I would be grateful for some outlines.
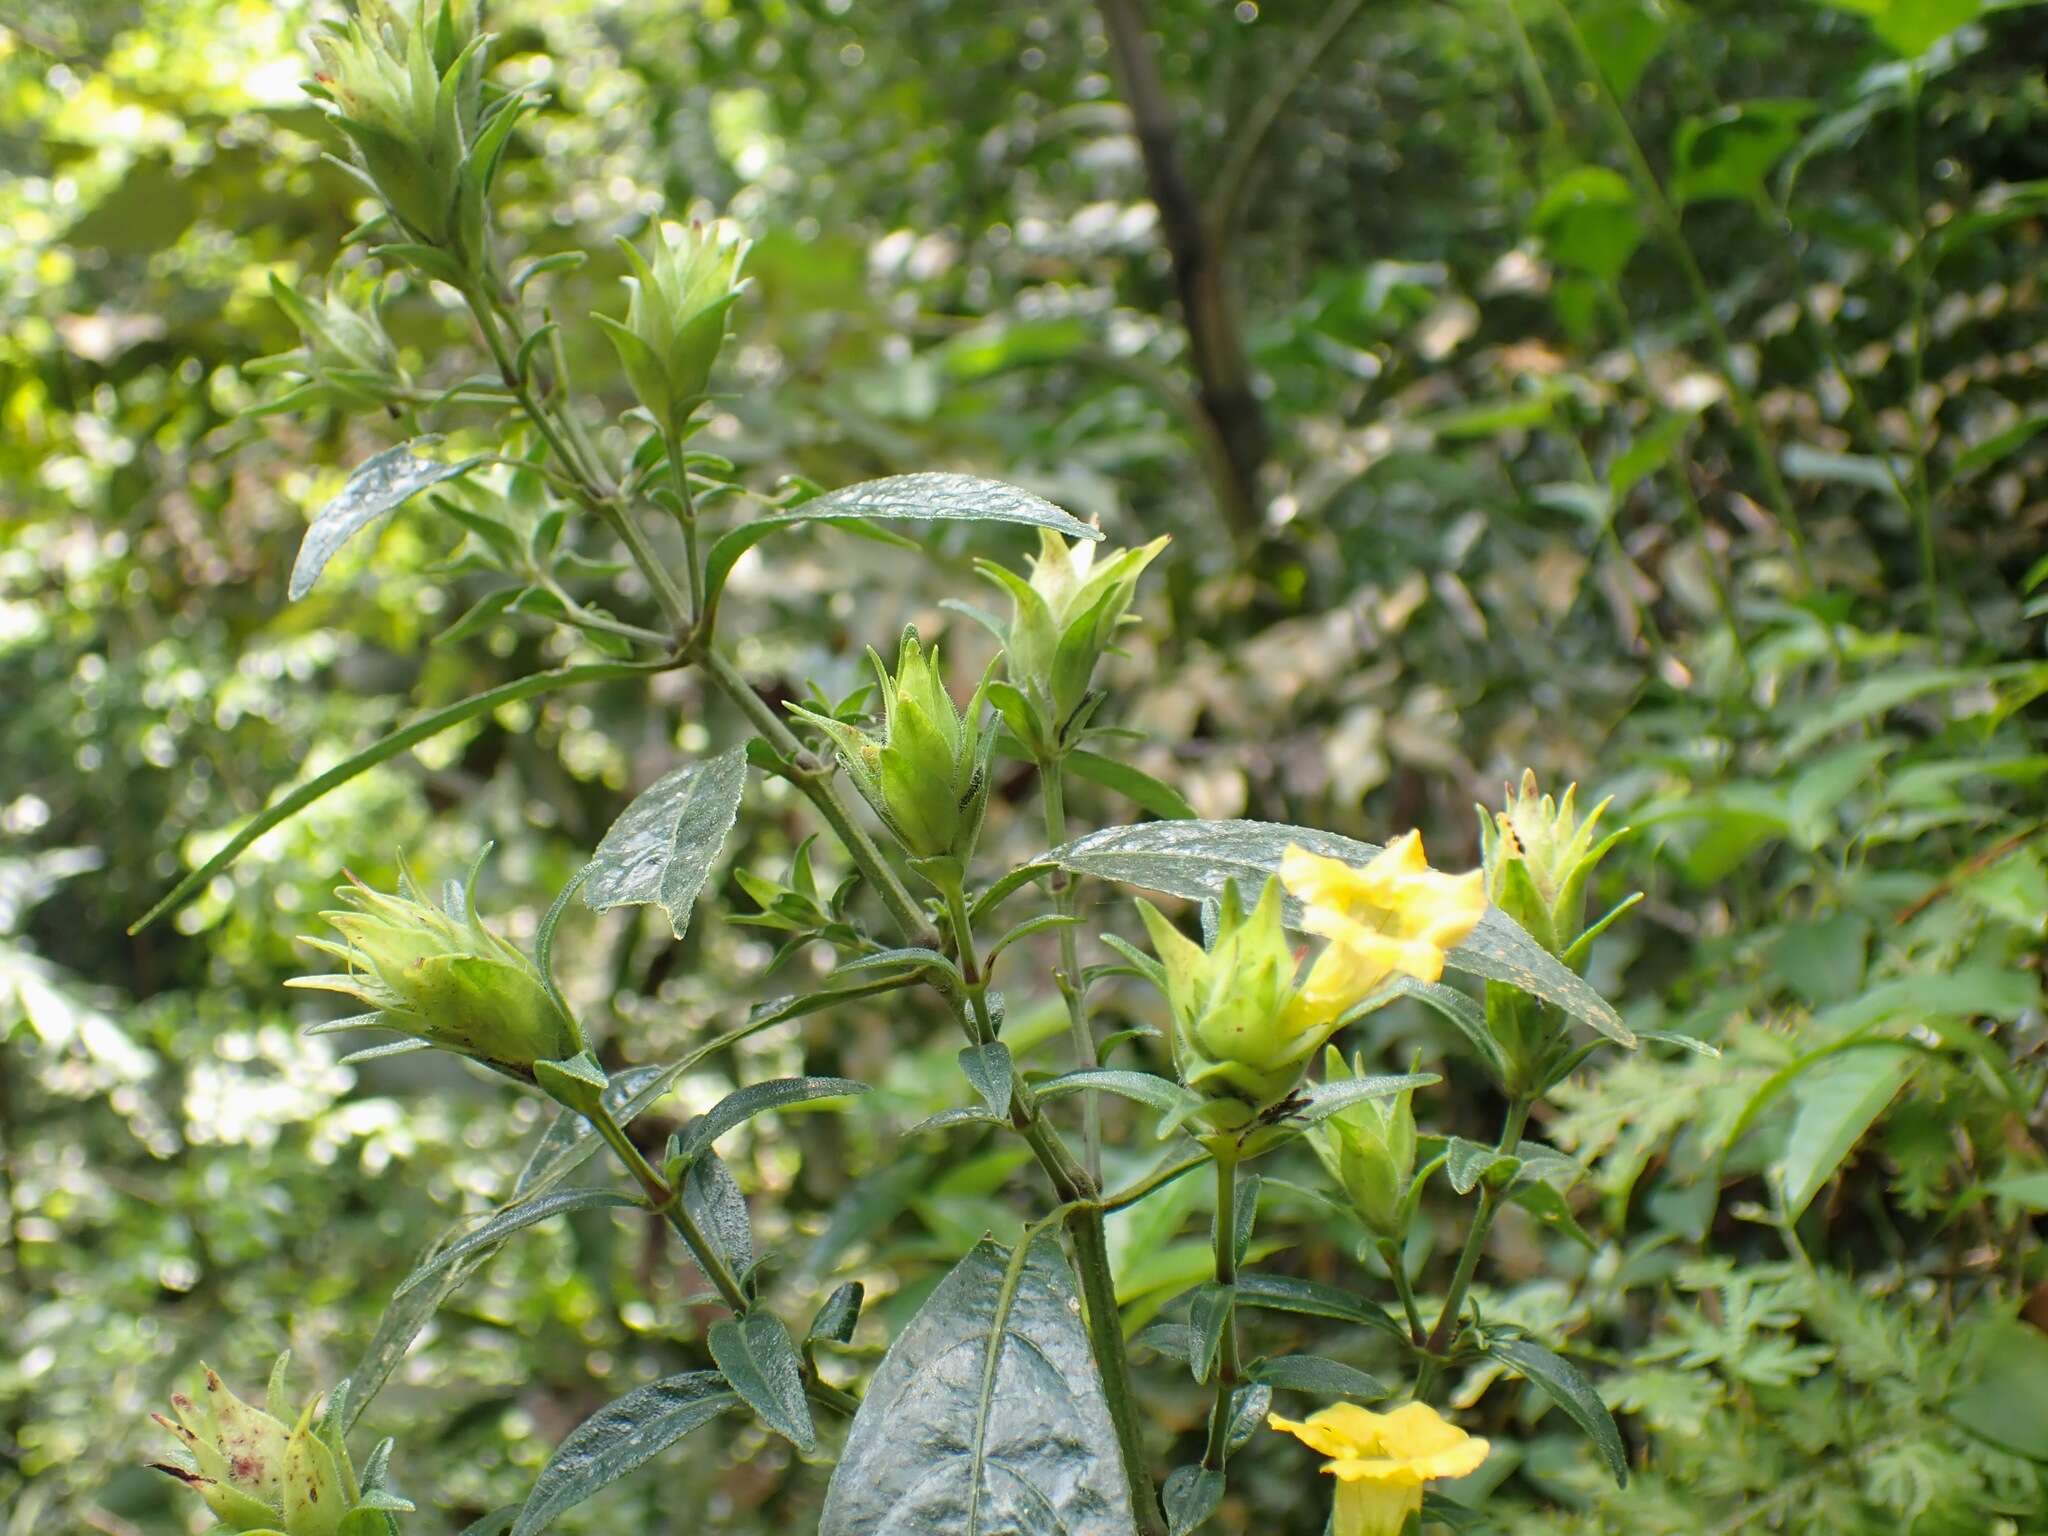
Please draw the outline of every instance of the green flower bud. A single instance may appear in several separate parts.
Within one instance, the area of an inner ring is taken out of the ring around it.
[[[624,321],[601,315],[593,316],[609,332],[636,396],[668,437],[677,437],[706,397],[711,369],[727,335],[729,311],[745,284],[738,275],[749,245],[728,222],[694,224],[673,239],[658,234],[651,264],[629,241],[619,241],[634,275],[625,279],[632,293]]]
[[[1127,615],[1140,575],[1170,540],[1165,535],[1142,546],[1122,550],[1097,564],[1095,543],[1079,539],[1070,547],[1055,531],[1040,529],[1041,551],[1032,561],[1030,581],[991,561],[977,561],[977,571],[1009,594],[1013,615],[1004,639],[1007,677],[1029,697],[1055,740],[1087,696],[1098,664]]]
[[[402,870],[398,894],[379,893],[354,880],[338,892],[351,910],[321,913],[345,942],[308,938],[303,942],[346,963],[347,972],[293,978],[286,985],[342,993],[377,1011],[373,1022],[530,1082],[535,1063],[566,1060],[584,1049],[582,1035],[535,964],[516,947],[483,925],[474,907],[474,870],[466,888],[451,888],[446,910],[425,900],[409,872]]]
[[[914,628],[906,628],[901,639],[897,669],[892,677],[877,652],[869,651],[885,709],[881,737],[792,704],[791,711],[826,732],[854,785],[910,855],[920,858],[950,857],[964,862],[971,854],[985,814],[989,789],[988,765],[995,734],[984,727],[985,682],[973,694],[964,713],[956,708],[945,686],[936,647],[924,651]]]
[[[241,1401],[212,1369],[204,1367],[203,1388],[195,1395],[173,1394],[174,1419],[158,1414],[151,1417],[180,1441],[183,1449],[177,1460],[152,1464],[199,1494],[225,1530],[238,1533],[281,1533],[285,1536],[336,1536],[352,1512],[374,1494],[373,1508],[385,1515],[376,1528],[388,1529],[388,1513],[410,1511],[411,1505],[383,1488],[359,1486],[337,1424],[315,1424],[318,1397],[307,1403],[291,1429],[275,1416],[285,1360],[273,1373],[269,1413]],[[382,1466],[381,1452],[372,1465]]]
[[[1381,1237],[1400,1238],[1400,1208],[1413,1174],[1417,1143],[1411,1088],[1391,1096],[1355,1102],[1308,1131],[1307,1139],[1325,1170],[1372,1232]],[[1325,1047],[1325,1078],[1333,1082],[1367,1075],[1361,1055],[1348,1070],[1342,1054],[1333,1047]]]
[[[1559,802],[1540,792],[1534,772],[1526,769],[1518,790],[1509,789],[1503,811],[1490,813],[1479,807],[1484,872],[1490,899],[1554,954],[1566,953],[1583,930],[1586,884],[1594,868],[1628,830],[1620,829],[1595,842],[1595,828],[1610,801],[1602,800],[1581,822],[1575,808],[1576,785],[1569,786]]]
[[[430,22],[424,0],[411,13],[385,0],[365,0],[357,16],[314,40],[321,66],[310,90],[349,142],[358,169],[409,239],[431,246],[457,248],[470,233],[469,258],[479,257],[463,206],[465,180],[472,172],[472,151],[483,141],[482,50],[487,40],[478,32],[474,0],[443,0]],[[478,169],[487,169],[510,126],[508,121]]]
[[[250,375],[280,375],[292,385],[284,393],[256,408],[251,414],[261,415],[325,405],[339,409],[359,409],[401,401],[408,386],[378,310],[375,283],[356,282],[351,293],[308,300],[272,273],[269,280],[271,294],[301,334],[300,347],[255,361],[245,368]]]
[[[1211,1101],[1201,1120],[1208,1130],[1227,1132],[1242,1129],[1295,1090],[1313,1054],[1335,1029],[1337,1018],[1302,1008],[1295,978],[1297,959],[1283,930],[1280,882],[1269,878],[1252,912],[1245,914],[1234,882],[1224,889],[1213,945],[1205,950],[1192,942],[1146,900],[1136,904],[1164,970],[1164,989],[1172,1018],[1171,1044],[1175,1068],[1183,1084]]]

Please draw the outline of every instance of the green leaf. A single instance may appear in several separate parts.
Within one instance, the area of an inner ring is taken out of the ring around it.
[[[1959,1391],[1943,1405],[1946,1412],[1973,1434],[2009,1452],[2040,1462],[2048,1462],[2048,1334],[2018,1319],[2003,1319],[1975,1330]]]
[[[1577,0],[1571,11],[1587,50],[1610,83],[1616,96],[1624,100],[1631,95],[1651,60],[1660,49],[1671,25],[1663,11],[1644,0]]]
[[[1952,477],[1959,479],[1989,468],[2019,449],[2048,427],[2048,412],[2038,412],[2027,416],[2002,430],[1969,446],[1956,458]]]
[[[1198,1286],[1190,1299],[1188,1314],[1188,1364],[1196,1383],[1206,1383],[1214,1373],[1225,1329],[1229,1325],[1235,1306],[1235,1287],[1210,1281]]]
[[[601,1144],[596,1130],[585,1117],[566,1111],[558,1114],[536,1144],[512,1191],[514,1199],[546,1191],[575,1171]],[[687,1067],[681,1064],[632,1068],[613,1076],[602,1098],[615,1123],[625,1126],[666,1093]]]
[[[962,1072],[981,1098],[992,1117],[1002,1121],[1008,1117],[1013,1084],[1013,1064],[1009,1047],[1000,1041],[963,1048],[957,1055]]]
[[[1505,1078],[1505,1062],[1488,1026],[1482,1005],[1466,994],[1443,984],[1425,982],[1403,975],[1395,975],[1384,984],[1385,991],[1411,997],[1454,1025],[1497,1080]]]
[[[1609,1409],[1580,1370],[1564,1358],[1526,1339],[1493,1339],[1486,1342],[1484,1352],[1527,1379],[1549,1396],[1594,1444],[1618,1485],[1625,1487],[1628,1479],[1627,1452]]]
[[[1984,0],[1822,0],[1833,7],[1867,17],[1878,37],[1902,58],[1916,59],[1946,35],[1975,20],[1984,8]]]
[[[394,1293],[394,1300],[402,1298],[422,1284],[482,1250],[494,1248],[508,1236],[558,1215],[577,1210],[639,1206],[639,1199],[600,1189],[574,1189],[544,1194],[500,1210],[482,1224],[440,1250],[405,1277]]]
[[[727,532],[712,545],[706,561],[706,602],[715,602],[739,557],[763,539],[785,527],[814,522],[857,522],[868,519],[954,522],[993,521],[1050,528],[1071,539],[1100,540],[1102,533],[1041,498],[1000,482],[964,474],[922,472],[867,481],[815,498],[793,511],[763,517]]]
[[[1520,1168],[1520,1160],[1512,1155],[1500,1152],[1496,1147],[1453,1136],[1447,1143],[1445,1149],[1445,1171],[1454,1190],[1461,1195],[1469,1194],[1482,1182],[1490,1177],[1507,1177]]]
[[[849,1281],[838,1286],[820,1306],[807,1331],[807,1341],[830,1342],[845,1344],[850,1342],[858,1322],[865,1295],[864,1285],[858,1281]]]
[[[1539,1181],[1518,1185],[1510,1195],[1513,1202],[1547,1225],[1555,1228],[1590,1252],[1598,1252],[1598,1245],[1579,1223],[1564,1194],[1552,1184]]]
[[[712,1326],[707,1337],[710,1351],[724,1377],[768,1427],[787,1438],[806,1456],[816,1451],[816,1433],[803,1383],[801,1359],[785,1325],[771,1312],[756,1309],[742,1318],[728,1318]]]
[[[675,938],[684,937],[695,900],[733,824],[746,780],[745,748],[735,748],[704,761],[684,765],[664,775],[635,798],[605,834],[591,862],[582,897],[592,911],[601,913],[621,905],[657,904],[667,913]]]
[[[750,1215],[745,1198],[725,1163],[713,1153],[704,1153],[691,1162],[682,1173],[680,1195],[686,1211],[727,1268],[736,1276],[744,1277],[756,1263]]]
[[[1293,1277],[1267,1274],[1239,1274],[1237,1285],[1237,1304],[1347,1322],[1374,1328],[1405,1340],[1408,1330],[1380,1306],[1348,1291]]]
[[[1640,244],[1645,230],[1641,199],[1623,176],[1600,165],[1578,166],[1552,183],[1531,216],[1531,226],[1553,261],[1609,282],[1618,278]]]
[[[1794,1089],[1799,1105],[1778,1168],[1787,1218],[1795,1221],[1833,1175],[1889,1103],[1912,1070],[1917,1053],[1905,1046],[1879,1046],[1842,1052],[1808,1071]]]
[[[892,1345],[868,1386],[827,1492],[818,1536],[861,1536],[882,1530],[984,1536],[1007,1532],[1086,1532],[1090,1536],[1131,1536],[1136,1526],[1114,1433],[1080,1315],[1071,1275],[1055,1244],[1039,1242],[1013,1255],[985,1238],[945,1277]]]
[[[1487,1517],[1479,1511],[1444,1495],[1429,1491],[1424,1494],[1422,1509],[1423,1527],[1426,1531],[1431,1524],[1439,1524],[1450,1527],[1454,1532],[1483,1531],[1492,1529]]]
[[[1073,750],[1064,755],[1063,764],[1076,776],[1107,788],[1123,796],[1155,816],[1172,820],[1194,819],[1197,813],[1178,790],[1135,767],[1115,759],[1087,750]]]
[[[1149,1106],[1169,1115],[1183,1118],[1201,1107],[1202,1098],[1181,1085],[1155,1074],[1123,1069],[1086,1069],[1060,1075],[1034,1086],[1034,1096],[1041,1100],[1055,1099],[1084,1091],[1108,1092]]]
[[[1220,1505],[1226,1486],[1225,1474],[1196,1464],[1176,1468],[1166,1479],[1161,1491],[1162,1505],[1168,1521],[1169,1536],[1188,1536],[1206,1522]]]
[[[1347,1397],[1363,1402],[1377,1401],[1389,1395],[1391,1389],[1375,1377],[1350,1365],[1318,1355],[1297,1354],[1269,1358],[1257,1362],[1250,1370],[1251,1379],[1279,1389],[1299,1391],[1324,1398]]]
[[[605,662],[564,667],[534,674],[486,691],[420,717],[385,736],[370,747],[292,791],[252,819],[204,863],[183,878],[127,930],[136,934],[204,886],[260,837],[337,788],[371,768],[452,727],[513,702],[584,683],[642,676],[670,667],[670,662]]]
[[[477,456],[451,463],[423,456],[416,451],[439,440],[433,437],[418,438],[372,456],[353,471],[340,493],[317,512],[303,538],[287,587],[290,600],[300,600],[311,590],[328,561],[350,537],[427,488],[465,473],[483,460]]]
[[[722,1098],[711,1109],[691,1121],[680,1137],[678,1159],[686,1165],[706,1153],[719,1137],[760,1113],[814,1100],[847,1097],[869,1092],[867,1085],[847,1078],[821,1076],[774,1079],[747,1085]]]
[[[1677,206],[1723,198],[1757,202],[1765,197],[1765,182],[1773,167],[1796,144],[1802,124],[1816,111],[1814,103],[1802,100],[1753,100],[1728,106],[1708,115],[1688,118],[1680,126],[1675,137],[1670,195]]]
[[[738,1405],[739,1399],[715,1371],[697,1371],[670,1377],[624,1394],[581,1423],[565,1437],[544,1466],[513,1524],[511,1536],[535,1536],[559,1515],[635,1469],[695,1429]]]
[[[371,1340],[349,1374],[351,1393],[346,1412],[350,1428],[372,1401],[440,1306],[486,1262],[492,1250],[482,1250],[440,1271],[431,1283],[419,1285],[403,1296],[393,1298],[383,1312]]]
[[[1379,846],[1312,829],[1260,821],[1155,821],[1087,834],[1043,856],[1070,871],[1200,901],[1220,898],[1226,881],[1235,880],[1243,892],[1255,894],[1278,869],[1286,847],[1295,842],[1312,852],[1360,866],[1381,851]],[[1636,1039],[1609,1004],[1497,908],[1491,906],[1471,935],[1446,956],[1449,967],[1511,985],[1551,1002],[1619,1044],[1633,1048]],[[1299,927],[1301,907],[1289,896],[1284,909],[1289,926]]]
[[[1342,1079],[1311,1084],[1292,1100],[1285,1122],[1305,1127],[1318,1124],[1350,1106],[1370,1099],[1386,1097],[1408,1090],[1430,1086],[1443,1080],[1435,1073],[1385,1075]]]

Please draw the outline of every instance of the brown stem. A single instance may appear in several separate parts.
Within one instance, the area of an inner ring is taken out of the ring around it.
[[[1159,212],[1198,383],[1197,400],[1222,449],[1216,491],[1221,512],[1236,538],[1248,542],[1260,529],[1264,512],[1257,482],[1270,446],[1263,410],[1250,384],[1235,301],[1229,287],[1220,232],[1204,214],[1181,171],[1175,144],[1174,114],[1166,96],[1136,0],[1101,0],[1101,9],[1125,99],[1132,114],[1151,196]]]

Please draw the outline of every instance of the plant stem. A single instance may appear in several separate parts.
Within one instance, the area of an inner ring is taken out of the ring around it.
[[[596,1112],[585,1116],[643,1189],[652,1206],[669,1221],[729,1308],[743,1317],[752,1305],[730,1268],[703,1233],[681,1197],[680,1188],[672,1185],[652,1166],[609,1112],[601,1104]]]
[[[1388,1269],[1408,1322],[1411,1340],[1418,1348],[1425,1342],[1426,1332],[1400,1243],[1393,1238],[1382,1238],[1378,1244],[1378,1250]]]
[[[515,353],[505,339],[495,306],[483,295],[472,291],[464,296],[503,380],[551,452],[575,480],[579,501],[618,534],[653,590],[678,637],[688,632],[690,608],[661,560],[634,521],[632,508],[620,506],[570,443],[520,373]]]
[[[1202,1466],[1210,1471],[1222,1472],[1226,1464],[1235,1392],[1242,1370],[1234,1304],[1224,1319],[1220,1344],[1215,1392]],[[1235,1201],[1237,1164],[1235,1157],[1216,1157],[1216,1205],[1213,1237],[1215,1282],[1221,1287],[1234,1288],[1237,1278]]]
[[[683,647],[677,660],[698,662],[711,684],[735,704],[784,762],[782,772],[817,809],[881,899],[909,944],[928,946],[938,941],[922,909],[838,792],[830,766],[811,766],[802,743],[777,712],[712,644],[707,614],[692,624],[692,607],[631,519],[633,513],[575,452],[522,379],[490,303],[480,292],[465,295],[500,373],[554,456],[575,480],[579,501],[614,527],[655,591]],[[1140,1536],[1163,1536],[1164,1529],[1146,1458],[1118,1311],[1097,1182],[1061,1140],[1019,1082],[1012,1088],[1011,1117],[1064,1204],[1085,1306],[1085,1323],[1119,1445]],[[674,1192],[618,1128],[597,1126],[658,1208],[664,1211],[734,1311],[745,1312],[746,1298]],[[988,1022],[984,995],[976,1012],[965,998],[947,997],[969,1037]],[[811,1379],[806,1388],[823,1401],[852,1400],[827,1384]],[[692,544],[689,576],[701,600],[701,570]],[[687,506],[687,478],[671,443],[672,458]],[[963,953],[971,952],[972,939],[963,920],[960,936]]]
[[[876,889],[909,943],[929,945],[936,940],[921,908],[866,831],[859,826],[826,769],[811,771],[795,768],[786,775],[827,821],[865,877]],[[768,704],[730,661],[707,643],[698,655],[707,678],[745,714],[751,724],[788,763],[800,763],[805,757],[803,745],[772,706]]]
[[[1441,1310],[1423,1348],[1428,1352],[1418,1376],[1416,1400],[1424,1400],[1441,1370],[1444,1356],[1458,1327],[1464,1298],[1474,1277],[1485,1240],[1500,1204],[1500,1194],[1490,1183],[1482,1188],[1480,1203],[1468,1233]],[[1497,1151],[1512,1156],[1528,1119],[1532,1101],[1519,1096],[1510,1101]]]
[[[1079,961],[1076,925],[1068,923],[1059,926],[1059,967],[1054,976],[1068,1013],[1070,1033],[1077,1065],[1083,1069],[1094,1069],[1099,1063]],[[1039,759],[1037,765],[1048,848],[1059,848],[1068,840],[1064,800],[1064,771],[1062,759]],[[1101,1179],[1101,1130],[1099,1105],[1094,1095],[1083,1095],[1083,1158],[1092,1176]],[[1073,876],[1063,869],[1054,873],[1049,883],[1056,910],[1061,916],[1075,916],[1078,891]]]
[[[997,1029],[987,1001],[987,982],[977,958],[970,917],[965,899],[963,883],[958,877],[948,877],[939,885],[946,908],[962,979],[966,988],[969,1012],[964,1019],[973,1045],[983,1045],[996,1040]]]
[[[678,516],[685,538],[687,575],[692,614],[701,622],[704,611],[704,578],[698,545],[697,519],[680,436],[673,432],[665,433],[665,447],[672,482],[679,501]]]
[[[1066,1210],[1065,1219],[1084,1300],[1084,1323],[1103,1383],[1104,1398],[1116,1432],[1134,1511],[1142,1533],[1156,1536],[1160,1525],[1127,1358],[1104,1224],[1105,1203],[1097,1199],[1099,1184],[1044,1117],[1023,1082],[1012,1080],[1009,1122],[1032,1150]],[[964,1033],[973,1044],[995,1037],[986,1009],[986,984],[973,981],[975,946],[970,915],[957,881],[945,893],[963,974],[969,978],[968,997],[948,996]]]

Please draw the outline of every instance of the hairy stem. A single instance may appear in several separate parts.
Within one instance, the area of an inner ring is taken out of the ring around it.
[[[640,1186],[653,1207],[668,1220],[729,1308],[743,1317],[751,1308],[750,1300],[724,1260],[699,1227],[681,1197],[680,1188],[672,1185],[652,1166],[609,1112],[602,1106],[586,1117]]]
[[[1234,1305],[1224,1320],[1219,1352],[1215,1391],[1202,1466],[1218,1473],[1225,1469],[1236,1388],[1243,1373]],[[1235,1199],[1237,1166],[1235,1157],[1216,1157],[1216,1206],[1213,1239],[1215,1280],[1220,1287],[1234,1287],[1237,1280]]]
[[[1099,1063],[1080,966],[1076,925],[1067,922],[1058,928],[1059,964],[1055,979],[1068,1013],[1070,1034],[1077,1064],[1082,1069],[1094,1069]],[[1058,848],[1067,841],[1063,763],[1056,758],[1037,762],[1048,848]],[[1099,1180],[1101,1172],[1101,1130],[1099,1105],[1094,1095],[1083,1095],[1083,1158],[1092,1176]],[[1078,891],[1073,875],[1062,869],[1051,876],[1050,886],[1056,910],[1061,916],[1075,916]]]
[[[1469,1230],[1441,1310],[1424,1346],[1427,1353],[1417,1380],[1416,1398],[1424,1401],[1441,1371],[1442,1360],[1459,1328],[1464,1298],[1474,1277],[1487,1235],[1500,1206],[1500,1194],[1490,1183],[1482,1188],[1480,1203]],[[1527,1122],[1532,1101],[1521,1096],[1511,1099],[1496,1150],[1512,1156]]]

